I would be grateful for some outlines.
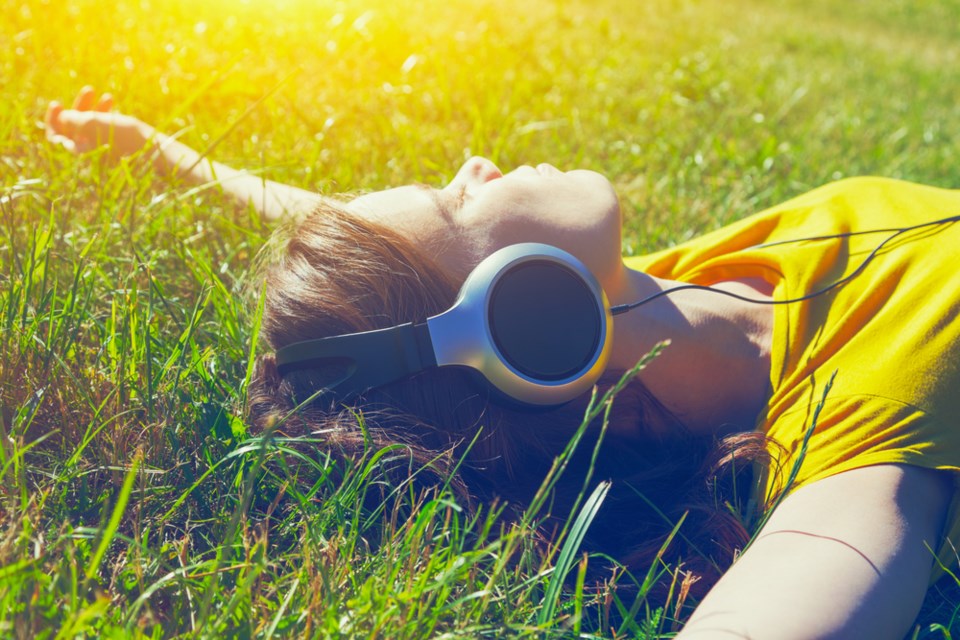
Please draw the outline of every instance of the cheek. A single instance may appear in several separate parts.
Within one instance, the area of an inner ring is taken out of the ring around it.
[[[478,257],[461,243],[449,243],[440,250],[429,253],[429,257],[435,261],[457,287],[461,286],[468,275],[485,256]]]
[[[611,182],[601,174],[591,171],[572,171],[567,175],[576,180],[573,186],[574,191],[579,194],[585,215],[593,217],[595,224],[616,224],[619,228],[620,220],[620,207],[619,198]]]
[[[455,282],[459,286],[479,263],[491,253],[489,236],[485,230],[477,230],[469,226],[455,225],[422,229],[422,234],[414,239],[416,246],[439,265]]]
[[[469,202],[460,213],[461,260],[468,266],[464,274],[486,256],[503,247],[520,242],[538,242],[556,246],[574,255],[586,264],[611,296],[618,289],[623,269],[621,254],[621,222],[619,200],[609,181],[599,174],[588,171],[573,171],[555,180],[517,180],[510,182],[508,177],[496,185],[489,185],[487,190]]]
[[[474,201],[468,212],[464,210],[462,235],[478,262],[496,251],[509,245],[526,242],[538,242],[550,244],[556,244],[557,237],[563,233],[562,226],[556,218],[538,209],[539,202],[529,194],[517,189],[486,195]]]
[[[623,267],[621,255],[621,227],[619,203],[612,191],[557,191],[548,198],[532,196],[511,198],[489,203],[481,233],[474,233],[474,245],[482,258],[505,246],[522,242],[537,242],[552,245],[569,252],[583,262],[598,279],[610,297],[619,289]]]

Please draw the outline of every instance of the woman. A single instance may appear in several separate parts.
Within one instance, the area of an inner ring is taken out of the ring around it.
[[[949,423],[960,410],[955,391],[960,383],[960,280],[952,267],[960,257],[960,223],[927,224],[960,214],[960,194],[879,179],[844,180],[672,249],[636,259],[620,259],[620,207],[609,181],[593,172],[521,167],[505,175],[490,161],[472,157],[443,189],[413,186],[372,193],[341,203],[212,163],[136,119],[111,112],[111,101],[85,89],[70,110],[52,103],[46,118],[49,139],[77,152],[108,142],[119,156],[148,148],[158,167],[199,181],[218,180],[226,192],[256,207],[268,219],[314,212],[302,221],[268,278],[263,337],[274,350],[302,340],[376,329],[422,319],[448,309],[466,275],[495,250],[521,241],[552,244],[578,257],[597,278],[613,305],[650,301],[614,318],[614,344],[603,388],[661,341],[671,343],[619,396],[597,463],[596,478],[613,478],[614,487],[591,530],[590,548],[616,550],[625,563],[645,567],[678,517],[690,513],[672,550],[709,584],[722,572],[679,637],[902,638],[916,614],[939,555],[948,563],[955,533],[953,472],[960,470],[960,431]],[[434,368],[341,403],[321,396],[281,426],[285,431],[332,429],[329,447],[349,456],[364,447],[355,409],[359,409],[376,444],[406,443],[414,467],[428,463],[441,479],[463,458],[453,484],[468,499],[504,498],[522,507],[579,424],[586,398],[546,412],[525,412],[496,401],[460,369]],[[252,419],[263,428],[323,388],[331,372],[308,369],[280,377],[273,354],[262,357],[250,394]],[[766,505],[779,502],[748,549],[723,573],[747,535],[723,503],[737,489],[736,468],[759,462],[757,500]],[[558,490],[556,515],[563,518],[584,478],[571,473]],[[600,427],[592,425],[580,450],[585,467]],[[678,282],[710,286],[691,290]]]

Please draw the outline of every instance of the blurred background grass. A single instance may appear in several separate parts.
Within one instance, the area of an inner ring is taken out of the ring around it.
[[[487,155],[505,169],[546,160],[563,169],[590,168],[606,173],[619,189],[626,223],[624,253],[643,252],[680,241],[841,176],[871,174],[960,187],[960,1],[672,0],[355,2],[184,0],[125,2],[0,0],[0,226],[0,442],[0,633],[20,636],[124,633],[268,636],[284,632],[378,636],[572,634],[585,592],[567,599],[550,625],[539,624],[536,579],[483,569],[501,588],[478,589],[468,570],[483,554],[451,546],[449,568],[410,568],[450,587],[449,603],[427,589],[409,591],[433,613],[412,614],[414,605],[388,601],[396,590],[389,552],[359,562],[363,533],[350,528],[350,515],[302,497],[299,514],[284,513],[276,526],[253,527],[248,509],[263,452],[249,440],[242,419],[243,383],[255,335],[243,292],[251,282],[251,264],[270,232],[251,212],[238,209],[212,187],[191,189],[153,176],[137,162],[111,166],[96,155],[78,160],[44,142],[40,120],[49,99],[69,101],[84,83],[115,94],[118,107],[199,148],[227,163],[323,193],[354,192],[417,181],[440,184],[471,154]],[[930,624],[951,625],[956,598],[933,593],[921,622],[923,634],[940,634]],[[636,624],[617,627],[629,636],[671,627],[646,603]],[[608,632],[612,619],[600,613],[591,628]]]

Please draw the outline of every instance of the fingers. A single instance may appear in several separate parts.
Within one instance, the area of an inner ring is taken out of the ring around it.
[[[69,109],[57,101],[51,101],[46,110],[44,121],[46,136],[51,143],[61,146],[75,154],[81,154],[106,146],[112,159],[133,155],[143,149],[149,136],[153,135],[153,130],[137,118],[114,111],[114,100],[111,94],[105,93],[98,98],[92,86],[85,86],[79,93]]]
[[[61,133],[59,121],[59,117],[63,110],[63,106],[57,101],[51,101],[48,106],[46,111],[44,120],[46,133],[48,140],[53,136]]]
[[[82,153],[102,144],[103,132],[113,125],[114,116],[112,112],[114,104],[113,96],[106,92],[97,100],[94,88],[88,85],[83,87],[78,93],[70,109],[66,109],[59,101],[51,101],[47,108],[44,119],[46,138],[52,143],[63,147],[72,153]]]
[[[47,110],[45,121],[48,138],[52,135],[75,137],[83,127],[88,127],[97,112],[87,110],[65,109],[57,102],[51,102]]]
[[[66,136],[57,134],[48,134],[47,138],[51,143],[62,147],[73,154],[77,154],[81,153],[81,149],[79,148],[74,140]]]
[[[63,106],[57,101],[51,101],[48,106],[44,117],[46,139],[51,143],[62,147],[73,153],[77,153],[76,143],[70,138],[64,135],[61,122],[61,115],[63,112]]]
[[[46,111],[44,120],[46,137],[49,142],[62,147],[75,154],[81,151],[77,142],[74,138],[76,129],[73,120],[69,115],[80,113],[71,110],[65,111],[63,105],[57,101],[51,101]]]
[[[76,97],[72,109],[82,111],[88,110],[93,107],[95,98],[95,92],[92,86],[87,85],[82,88]]]
[[[108,93],[104,93],[100,98],[95,108],[95,110],[102,112],[110,112],[113,108],[114,102],[112,94]]]
[[[47,138],[51,143],[59,145],[74,153],[84,153],[106,143],[110,136],[115,114],[111,112],[103,112],[88,110],[65,109],[57,103],[53,103],[47,110],[47,123],[46,130]]]

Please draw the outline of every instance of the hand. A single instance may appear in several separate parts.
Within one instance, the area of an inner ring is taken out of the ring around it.
[[[70,109],[65,109],[58,101],[51,101],[46,111],[45,122],[46,137],[51,143],[59,145],[75,154],[82,154],[106,145],[112,157],[117,158],[131,155],[140,151],[155,133],[152,128],[136,118],[113,111],[113,97],[106,92],[97,101],[93,87],[85,86],[79,93]]]
[[[113,98],[105,93],[97,100],[94,89],[88,86],[81,89],[70,110],[55,101],[49,103],[45,118],[46,137],[52,143],[60,146],[78,155],[106,146],[110,158],[117,159],[143,151],[147,145],[152,166],[159,175],[168,176],[173,175],[196,184],[217,184],[219,189],[246,206],[253,206],[266,219],[276,219],[294,214],[307,214],[323,201],[322,195],[296,187],[282,184],[216,162],[172,137],[165,136],[136,118],[113,111]]]

